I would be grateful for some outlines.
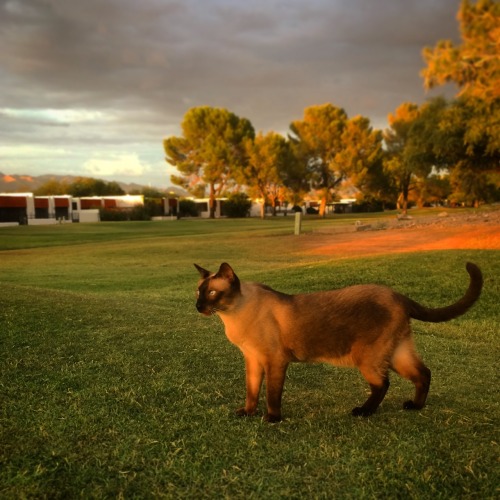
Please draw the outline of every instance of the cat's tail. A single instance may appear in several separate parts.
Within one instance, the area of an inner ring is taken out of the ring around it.
[[[453,304],[446,307],[432,309],[421,305],[414,301],[406,297],[404,298],[407,308],[410,317],[421,321],[430,322],[442,322],[450,320],[464,314],[478,299],[481,293],[483,282],[483,277],[481,271],[478,266],[472,263],[468,262],[466,268],[470,278],[469,286],[463,297]]]

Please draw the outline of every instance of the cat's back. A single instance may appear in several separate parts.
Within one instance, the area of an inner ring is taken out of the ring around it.
[[[276,290],[269,286],[265,284],[257,282],[243,282],[242,285],[242,294],[247,296],[248,298],[252,298],[262,300],[268,300],[282,302],[288,302],[292,300],[294,296]]]

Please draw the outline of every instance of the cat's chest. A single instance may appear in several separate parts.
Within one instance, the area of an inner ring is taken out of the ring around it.
[[[223,320],[225,328],[225,334],[229,341],[243,350],[255,347],[262,343],[263,339],[262,338],[263,333],[256,323],[248,319],[242,322],[240,319],[224,318]]]
[[[245,328],[243,328],[240,324],[232,322],[227,322],[229,323],[225,323],[225,332],[226,336],[230,342],[240,347],[249,342],[249,337],[248,333]]]

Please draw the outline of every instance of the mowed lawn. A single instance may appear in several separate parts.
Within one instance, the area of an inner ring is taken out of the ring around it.
[[[498,498],[499,472],[499,296],[500,256],[499,251],[454,250],[388,255],[362,259],[318,257],[305,253],[303,242],[316,236],[312,231],[337,221],[306,220],[302,236],[293,236],[293,218],[270,220],[179,221],[0,228],[0,498],[416,498]],[[374,282],[386,284],[429,306],[444,306],[459,298],[468,284],[465,261],[475,261],[483,270],[486,285],[479,303],[465,316],[444,324],[413,323],[418,350],[434,374],[427,406],[422,411],[404,412],[401,404],[413,394],[412,385],[393,374],[389,391],[377,414],[367,419],[350,417],[351,409],[366,399],[368,387],[357,370],[321,365],[292,365],[288,372],[283,401],[284,422],[271,425],[258,418],[237,418],[233,411],[244,402],[244,366],[240,352],[226,340],[220,320],[200,316],[193,307],[198,276],[193,262],[215,271],[223,260],[231,263],[241,279],[260,281],[290,294]]]

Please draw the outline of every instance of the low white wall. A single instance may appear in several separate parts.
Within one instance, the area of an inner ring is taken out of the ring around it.
[[[55,218],[41,219],[30,218],[29,220],[28,218],[28,225],[52,225],[57,223],[58,222]]]
[[[178,219],[174,216],[155,216],[151,217],[152,222],[153,221],[170,221]]]
[[[87,210],[81,210],[78,212],[79,216],[79,222],[82,223],[89,223],[100,222],[100,217],[99,210],[97,209],[89,209]]]

